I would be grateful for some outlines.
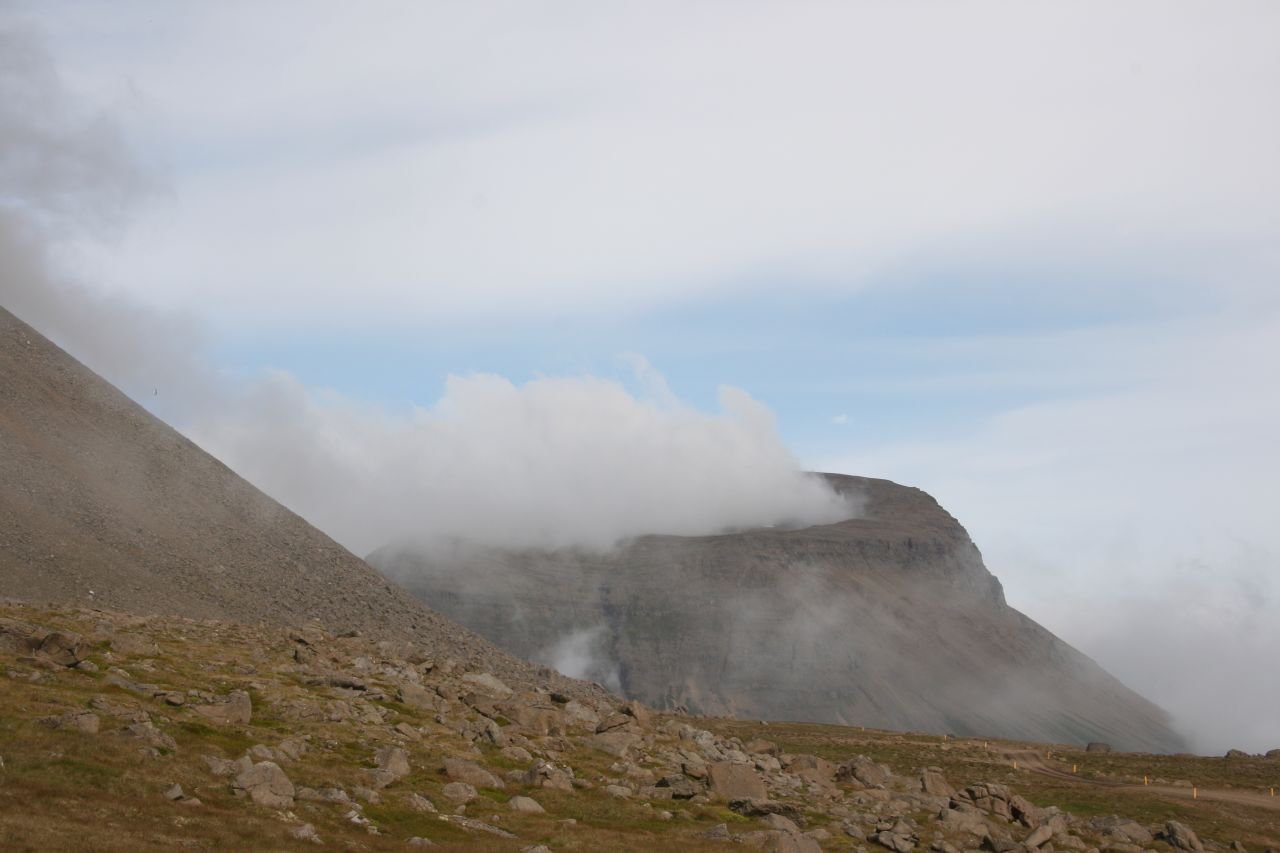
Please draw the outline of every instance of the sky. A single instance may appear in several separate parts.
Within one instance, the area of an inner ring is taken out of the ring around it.
[[[12,2],[1,6],[0,240],[26,277],[9,278],[4,302],[286,504],[361,554],[399,536],[484,536],[512,544],[602,543],[618,536],[830,517],[841,510],[794,472],[813,469],[884,477],[926,489],[965,525],[1014,604],[1170,711],[1201,751],[1280,748],[1280,285],[1279,7],[1271,3],[523,3],[125,2]]]

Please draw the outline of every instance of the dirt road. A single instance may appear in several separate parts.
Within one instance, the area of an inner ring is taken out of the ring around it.
[[[1031,750],[1003,751],[1001,756],[1011,763],[1016,761],[1018,769],[1064,781],[1117,790],[1138,791],[1180,801],[1189,801],[1194,799],[1236,803],[1280,811],[1280,796],[1271,796],[1265,792],[1158,785],[1144,785],[1083,777],[1070,772],[1064,766],[1058,766],[1046,760],[1043,753]]]

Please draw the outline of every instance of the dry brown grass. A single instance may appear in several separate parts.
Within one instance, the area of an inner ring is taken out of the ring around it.
[[[331,848],[403,851],[406,839],[421,834],[442,849],[512,851],[540,842],[557,851],[717,850],[725,846],[698,837],[716,823],[729,822],[735,831],[760,827],[718,805],[613,799],[599,786],[615,759],[579,746],[562,757],[596,788],[568,793],[509,785],[503,791],[485,791],[467,814],[518,834],[518,842],[482,835],[406,808],[404,797],[414,791],[445,807],[440,759],[459,750],[457,734],[434,723],[431,714],[393,702],[382,703],[397,721],[409,722],[428,734],[410,745],[414,773],[385,791],[383,802],[363,809],[382,833],[373,836],[345,819],[346,806],[298,801],[290,815],[255,806],[233,795],[226,780],[210,775],[201,755],[235,758],[254,743],[273,745],[292,735],[310,735],[310,751],[286,770],[295,784],[317,787],[364,785],[375,747],[387,741],[384,734],[355,722],[293,724],[277,715],[272,699],[315,692],[291,671],[273,671],[291,652],[280,632],[170,620],[153,620],[124,628],[155,640],[160,652],[144,659],[111,653],[107,643],[96,644],[91,659],[101,667],[123,665],[140,680],[176,689],[250,690],[256,701],[252,724],[226,727],[104,683],[102,672],[44,671],[0,650],[0,851],[311,850],[314,845],[289,838],[288,829],[308,821]],[[1143,774],[1163,785],[1186,779],[1207,790],[1260,792],[1280,782],[1280,761],[1091,753],[1065,747],[932,736],[809,724],[697,719],[689,721],[726,737],[772,740],[787,752],[816,754],[837,762],[864,753],[906,775],[923,766],[940,766],[955,786],[988,781],[1005,783],[1034,802],[1086,815],[1118,813],[1149,823],[1178,818],[1214,838],[1274,846],[1280,838],[1280,810],[1206,799],[1190,801],[1184,791],[1142,788]],[[156,724],[178,742],[174,754],[144,758],[137,742],[119,735],[120,722],[104,715],[99,735],[52,729],[38,719],[84,708],[99,695],[146,709]],[[99,616],[72,610],[45,610],[5,605],[0,614],[93,636]],[[1050,767],[1077,767],[1077,780],[1012,769],[1011,753],[1051,752]],[[512,814],[504,803],[515,794],[533,795],[548,811],[542,815]],[[171,803],[162,794],[174,782],[203,803],[198,808]],[[832,825],[823,849],[848,850],[859,846]],[[498,774],[517,766],[487,747],[482,758]],[[828,825],[830,819],[814,810],[809,827]],[[1125,788],[1098,783],[1136,783]]]

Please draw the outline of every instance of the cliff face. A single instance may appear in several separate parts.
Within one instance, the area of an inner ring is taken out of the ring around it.
[[[696,713],[780,720],[803,720],[1073,743],[1102,739],[1122,748],[1168,751],[1184,748],[1163,712],[1104,672],[1096,664],[1005,603],[1002,591],[964,529],[926,493],[882,480],[826,474],[831,484],[863,507],[859,516],[836,524],[793,530],[765,529],[702,537],[645,536],[604,554],[575,551],[507,551],[459,546],[448,550],[384,548],[368,559],[432,606],[511,651],[608,683],[625,695],[663,708],[682,706]]]

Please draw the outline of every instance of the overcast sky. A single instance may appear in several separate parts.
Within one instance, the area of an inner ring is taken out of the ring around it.
[[[111,322],[69,321],[51,333],[252,479],[358,551],[409,527],[464,528],[478,505],[526,522],[507,538],[559,543],[569,515],[608,538],[640,519],[660,527],[827,515],[832,508],[788,473],[795,465],[889,478],[930,490],[969,530],[1013,603],[1173,712],[1204,750],[1280,748],[1280,109],[1280,7],[1273,3],[619,3],[21,2],[3,7],[6,30],[35,53],[1,52],[10,99],[0,213],[39,223],[52,279],[76,283],[60,314],[29,292],[5,297],[54,326],[76,305]],[[26,102],[12,96],[17,84],[42,93]],[[132,340],[107,347],[102,326]],[[692,469],[673,498],[665,484]],[[394,505],[371,520],[360,507]]]

